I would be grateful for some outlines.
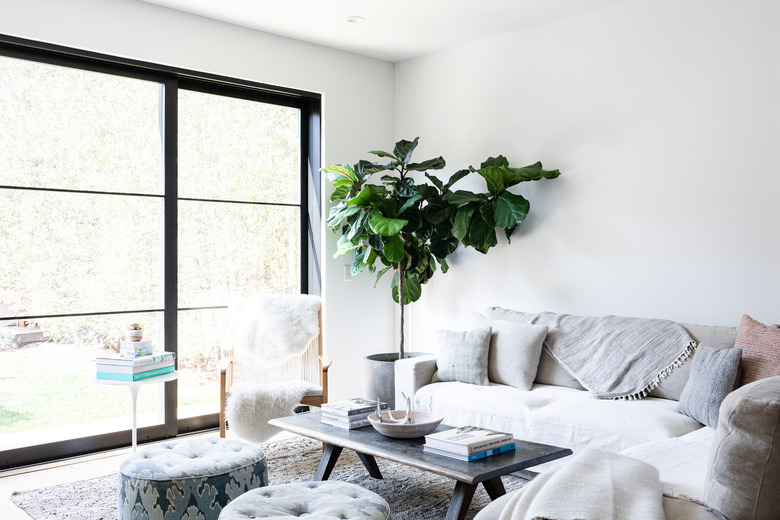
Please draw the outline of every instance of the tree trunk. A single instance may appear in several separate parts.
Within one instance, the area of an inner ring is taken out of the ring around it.
[[[404,277],[404,270],[402,266],[402,262],[399,262],[398,273],[398,293],[400,308],[400,326],[399,359],[404,359],[404,310],[405,312],[404,301],[403,285]]]

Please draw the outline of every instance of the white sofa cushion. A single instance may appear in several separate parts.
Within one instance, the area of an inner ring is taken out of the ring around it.
[[[704,427],[679,437],[655,441],[623,450],[621,453],[638,459],[651,464],[659,470],[663,491],[666,496],[677,498],[683,498],[701,502],[703,498],[703,486],[707,468],[707,458],[715,432],[711,427]]]
[[[504,385],[479,386],[460,383],[437,383],[424,386],[415,394],[414,405],[416,410],[432,412],[443,416],[445,424],[456,426],[474,424],[493,429],[510,432],[520,439],[566,447],[576,451],[586,446],[597,447],[613,451],[620,451],[629,447],[657,440],[680,436],[700,428],[700,423],[676,412],[677,401],[654,398],[647,398],[637,401],[598,400],[593,398],[585,391],[565,387],[535,384],[532,391],[523,391]]]
[[[475,313],[471,319],[475,326],[492,328],[488,357],[488,375],[489,381],[512,386],[521,390],[530,390],[535,379],[544,341],[548,330],[547,326],[494,319]]]

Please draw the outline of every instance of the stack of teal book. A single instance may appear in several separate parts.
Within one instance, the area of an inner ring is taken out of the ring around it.
[[[514,450],[516,446],[515,440],[511,434],[474,426],[467,426],[433,433],[425,436],[424,452],[465,461],[472,461]]]
[[[127,358],[117,355],[96,358],[97,379],[132,382],[171,373],[175,370],[175,352],[164,351],[159,353],[131,358]]]

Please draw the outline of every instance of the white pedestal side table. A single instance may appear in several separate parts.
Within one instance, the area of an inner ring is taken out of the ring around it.
[[[149,384],[159,383],[163,383],[177,379],[178,375],[178,371],[173,371],[175,372],[136,381],[123,381],[99,379],[93,380],[99,384],[111,385],[115,386],[120,385],[127,386],[130,391],[132,399],[132,451],[135,452],[137,448],[137,397],[141,386]]]

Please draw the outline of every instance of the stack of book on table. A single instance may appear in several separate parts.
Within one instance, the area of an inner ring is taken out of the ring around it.
[[[119,356],[96,357],[97,379],[105,380],[126,381],[132,382],[174,372],[175,352],[164,351],[160,353],[131,358]]]
[[[465,461],[472,461],[512,450],[516,447],[514,439],[511,434],[496,431],[474,426],[459,427],[426,435],[423,450],[429,453],[453,458]]]
[[[367,417],[375,412],[377,407],[377,401],[373,401],[360,398],[353,398],[329,403],[323,403],[320,408],[321,410],[321,423],[346,429],[353,429],[368,426],[370,423]],[[381,410],[385,410],[389,408],[387,404],[380,402],[379,405]]]

